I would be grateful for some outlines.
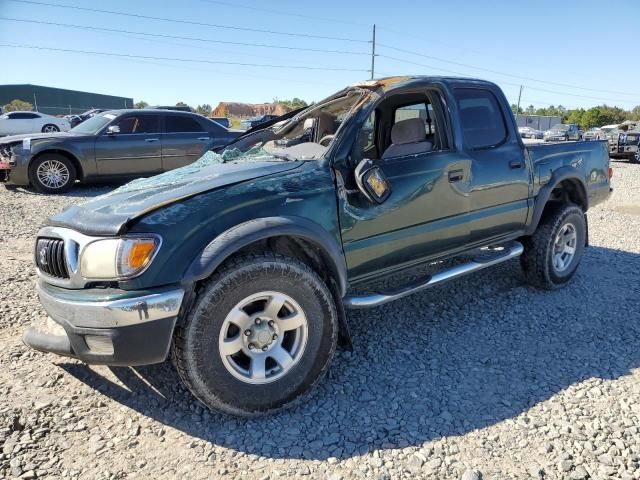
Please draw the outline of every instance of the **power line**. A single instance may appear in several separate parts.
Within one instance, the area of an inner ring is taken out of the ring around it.
[[[369,41],[350,38],[337,37],[298,33],[278,31],[245,27],[217,24],[163,17],[159,17],[108,10],[90,8],[71,5],[43,2],[32,0],[8,0],[14,2],[35,5],[45,6],[86,11],[96,13],[115,15],[152,20],[156,20],[184,24],[202,26],[239,31],[247,31],[257,33],[262,33],[287,36],[343,41],[359,43],[369,43]]]
[[[0,20],[4,20],[27,23],[56,26],[62,27],[97,31],[101,31],[109,33],[119,33],[139,35],[160,38],[176,39],[203,42],[245,46],[269,48],[304,51],[324,53],[349,54],[352,55],[371,55],[367,52],[359,52],[340,50],[307,48],[303,47],[297,47],[269,44],[253,43],[230,41],[209,39],[197,37],[182,36],[152,33],[108,28],[83,25],[61,23],[35,20],[23,19],[4,17],[0,17]]]
[[[313,20],[316,20],[334,23],[340,23],[354,25],[358,26],[369,27],[370,25],[337,18],[330,18],[314,16],[279,10],[267,9],[267,8],[244,5],[222,1],[216,0],[199,0],[202,2],[227,6],[235,8],[240,8],[249,10],[295,17]]]
[[[441,58],[391,46],[386,44],[378,43],[378,46],[396,51],[439,61],[450,64],[483,71],[518,79],[522,79],[546,84],[588,91],[627,95],[640,96],[640,94],[626,92],[610,91],[595,89],[573,85],[550,81],[543,80],[519,75],[512,74],[476,66],[464,63],[457,62]]]
[[[136,55],[119,53],[96,51],[84,50],[66,49],[34,45],[16,44],[0,44],[0,47],[29,49],[84,54],[109,56],[114,57],[133,58],[181,62],[244,66],[268,68],[290,69],[309,70],[342,71],[353,72],[369,72],[369,70],[361,69],[336,68],[330,67],[318,67],[294,65],[258,64],[254,63],[236,62],[197,59],[190,59],[171,57],[162,57],[143,55]]]
[[[622,103],[633,105],[637,104],[637,102],[628,100],[617,100],[571,93],[555,91],[532,86],[527,84],[522,84],[529,89],[549,93],[565,96],[570,96],[607,102]],[[453,74],[468,77],[472,76],[467,73],[460,72],[413,61],[386,55],[378,54],[377,56],[381,58],[385,58],[403,63],[411,64]],[[518,83],[513,83],[501,80],[495,82],[518,87],[522,85]]]

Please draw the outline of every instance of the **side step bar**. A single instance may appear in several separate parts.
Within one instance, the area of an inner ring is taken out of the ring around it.
[[[469,262],[458,265],[425,278],[420,279],[396,291],[388,292],[374,293],[362,296],[348,296],[343,299],[344,307],[350,309],[354,309],[376,307],[426,289],[455,278],[510,260],[519,256],[523,253],[523,246],[518,242],[512,242],[500,247],[503,249],[490,251],[474,259]]]

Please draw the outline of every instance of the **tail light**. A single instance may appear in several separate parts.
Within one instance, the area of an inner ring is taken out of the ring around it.
[[[614,168],[610,167],[608,169],[608,175],[609,179],[611,179],[613,175],[613,169]]]

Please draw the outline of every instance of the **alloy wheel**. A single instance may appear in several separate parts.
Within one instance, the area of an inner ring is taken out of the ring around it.
[[[297,302],[287,295],[279,292],[264,291],[246,297],[231,310],[224,320],[219,337],[219,352],[225,368],[236,378],[249,384],[263,384],[275,381],[287,374],[301,359],[306,346],[308,335],[308,323],[305,313]]]
[[[565,223],[559,231],[555,238],[552,259],[553,268],[557,273],[561,273],[568,269],[575,255],[577,243],[577,231],[575,226],[571,223]]]
[[[56,160],[46,160],[38,166],[36,173],[38,180],[43,186],[54,189],[58,189],[63,187],[68,183],[70,175],[69,171],[66,165],[60,161]]]

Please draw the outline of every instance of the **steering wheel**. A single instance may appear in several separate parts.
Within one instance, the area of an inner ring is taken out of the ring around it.
[[[327,146],[335,136],[335,134],[329,134],[331,135],[326,135],[320,139],[318,143],[323,146]],[[326,145],[325,143],[326,141]]]

